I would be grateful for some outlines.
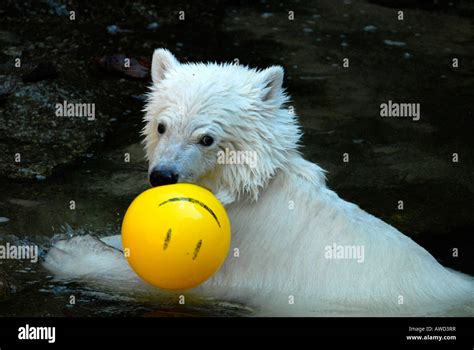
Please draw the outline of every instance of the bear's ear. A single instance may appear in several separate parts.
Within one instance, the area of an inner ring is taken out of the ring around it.
[[[171,52],[165,49],[156,49],[153,54],[151,69],[151,74],[153,83],[157,83],[162,80],[167,72],[179,64],[179,62]]]
[[[262,99],[265,101],[269,101],[274,100],[278,98],[282,92],[282,88],[284,72],[283,68],[280,66],[272,66],[264,70],[259,73],[260,77],[260,82],[263,93]]]

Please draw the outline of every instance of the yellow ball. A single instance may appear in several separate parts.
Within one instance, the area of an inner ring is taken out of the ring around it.
[[[171,185],[161,186],[149,189],[139,195],[130,205],[125,215],[122,225],[122,241],[125,256],[133,269],[142,279],[159,288],[174,290],[181,290],[194,287],[205,281],[218,270],[227,256],[230,244],[230,223],[225,209],[215,196],[209,191],[196,185],[182,183]]]

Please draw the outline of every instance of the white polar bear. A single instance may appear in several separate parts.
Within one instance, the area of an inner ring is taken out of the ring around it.
[[[239,257],[229,255],[224,265],[215,276],[192,292],[199,295],[240,302],[253,306],[265,315],[322,315],[331,313],[330,309],[360,315],[444,315],[451,309],[473,309],[474,282],[472,277],[444,268],[428,252],[402,233],[356,206],[341,199],[325,185],[324,171],[316,165],[303,159],[298,149],[301,133],[296,116],[284,107],[288,99],[282,88],[283,68],[275,66],[260,71],[233,64],[180,63],[168,50],[156,49],[153,56],[152,69],[153,85],[148,97],[143,134],[149,166],[150,181],[153,186],[178,182],[196,183],[213,191],[226,207],[232,226],[232,250],[238,247]],[[58,278],[82,280],[86,283],[97,283],[116,292],[156,295],[156,290],[142,283],[128,266],[120,250],[120,236],[109,237],[101,241],[89,235],[57,243],[47,255],[44,265]],[[220,164],[217,154],[224,151],[245,152],[256,155],[254,164]]]

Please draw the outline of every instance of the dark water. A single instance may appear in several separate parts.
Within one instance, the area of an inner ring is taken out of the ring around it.
[[[0,178],[0,216],[10,220],[0,223],[0,242],[32,242],[47,250],[53,239],[91,232],[100,236],[118,234],[123,213],[132,199],[147,187],[146,168],[140,143],[142,95],[147,91],[147,80],[130,80],[99,69],[92,60],[107,54],[121,54],[149,58],[154,47],[168,47],[182,61],[231,61],[238,58],[241,63],[261,67],[277,64],[283,65],[286,73],[285,85],[304,127],[303,151],[307,157],[329,170],[328,183],[342,196],[397,227],[425,247],[444,264],[467,273],[474,273],[473,208],[472,114],[474,63],[472,19],[472,6],[462,1],[426,7],[417,3],[405,9],[406,19],[401,23],[395,20],[395,9],[364,1],[260,2],[251,5],[233,1],[227,3],[201,2],[179,6],[170,1],[157,3],[112,1],[108,3],[61,1],[28,2],[2,1],[0,30],[21,37],[17,43],[2,42],[2,62],[8,62],[8,52],[17,48],[41,61],[51,61],[58,67],[59,77],[31,85],[33,95],[35,86],[52,85],[92,97],[100,114],[111,119],[104,136],[73,161],[57,167],[43,180]],[[243,305],[210,303],[179,307],[112,296],[80,285],[55,283],[41,265],[1,260],[3,274],[15,287],[0,304],[0,316],[65,316],[134,315],[155,316],[250,315]],[[382,120],[376,117],[380,103],[389,99],[421,103],[423,118],[418,124]],[[62,13],[63,5],[77,11],[78,19],[72,25]],[[453,151],[462,155],[462,162],[454,169],[448,160]],[[452,57],[459,57],[462,64],[457,71],[448,65]],[[354,163],[342,164],[340,159],[343,152],[350,152]],[[396,203],[402,197],[409,208],[401,212],[396,210]],[[340,63],[349,56],[352,69],[343,70]],[[113,34],[106,30],[112,24],[126,31]],[[176,21],[178,8],[186,13],[186,21]],[[131,153],[131,162],[126,164],[122,160],[125,152]],[[402,46],[384,44],[384,39],[401,42]],[[295,11],[295,21],[288,21],[288,11]],[[459,257],[451,256],[454,247],[460,247]],[[13,141],[6,145],[13,151],[19,145]],[[68,207],[72,199],[78,204],[74,211]],[[70,295],[75,295],[76,305],[69,305]]]

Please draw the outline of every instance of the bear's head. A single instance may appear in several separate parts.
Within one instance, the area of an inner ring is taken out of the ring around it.
[[[182,182],[194,183],[209,188],[226,205],[244,197],[255,200],[277,170],[285,165],[290,155],[297,152],[301,131],[294,114],[284,106],[289,100],[282,87],[283,77],[283,67],[273,66],[263,70],[257,70],[235,64],[199,63],[180,63],[167,49],[156,49],[153,55],[151,72],[153,84],[145,108],[145,126],[143,130],[146,155],[149,162],[149,179],[153,186]]]

